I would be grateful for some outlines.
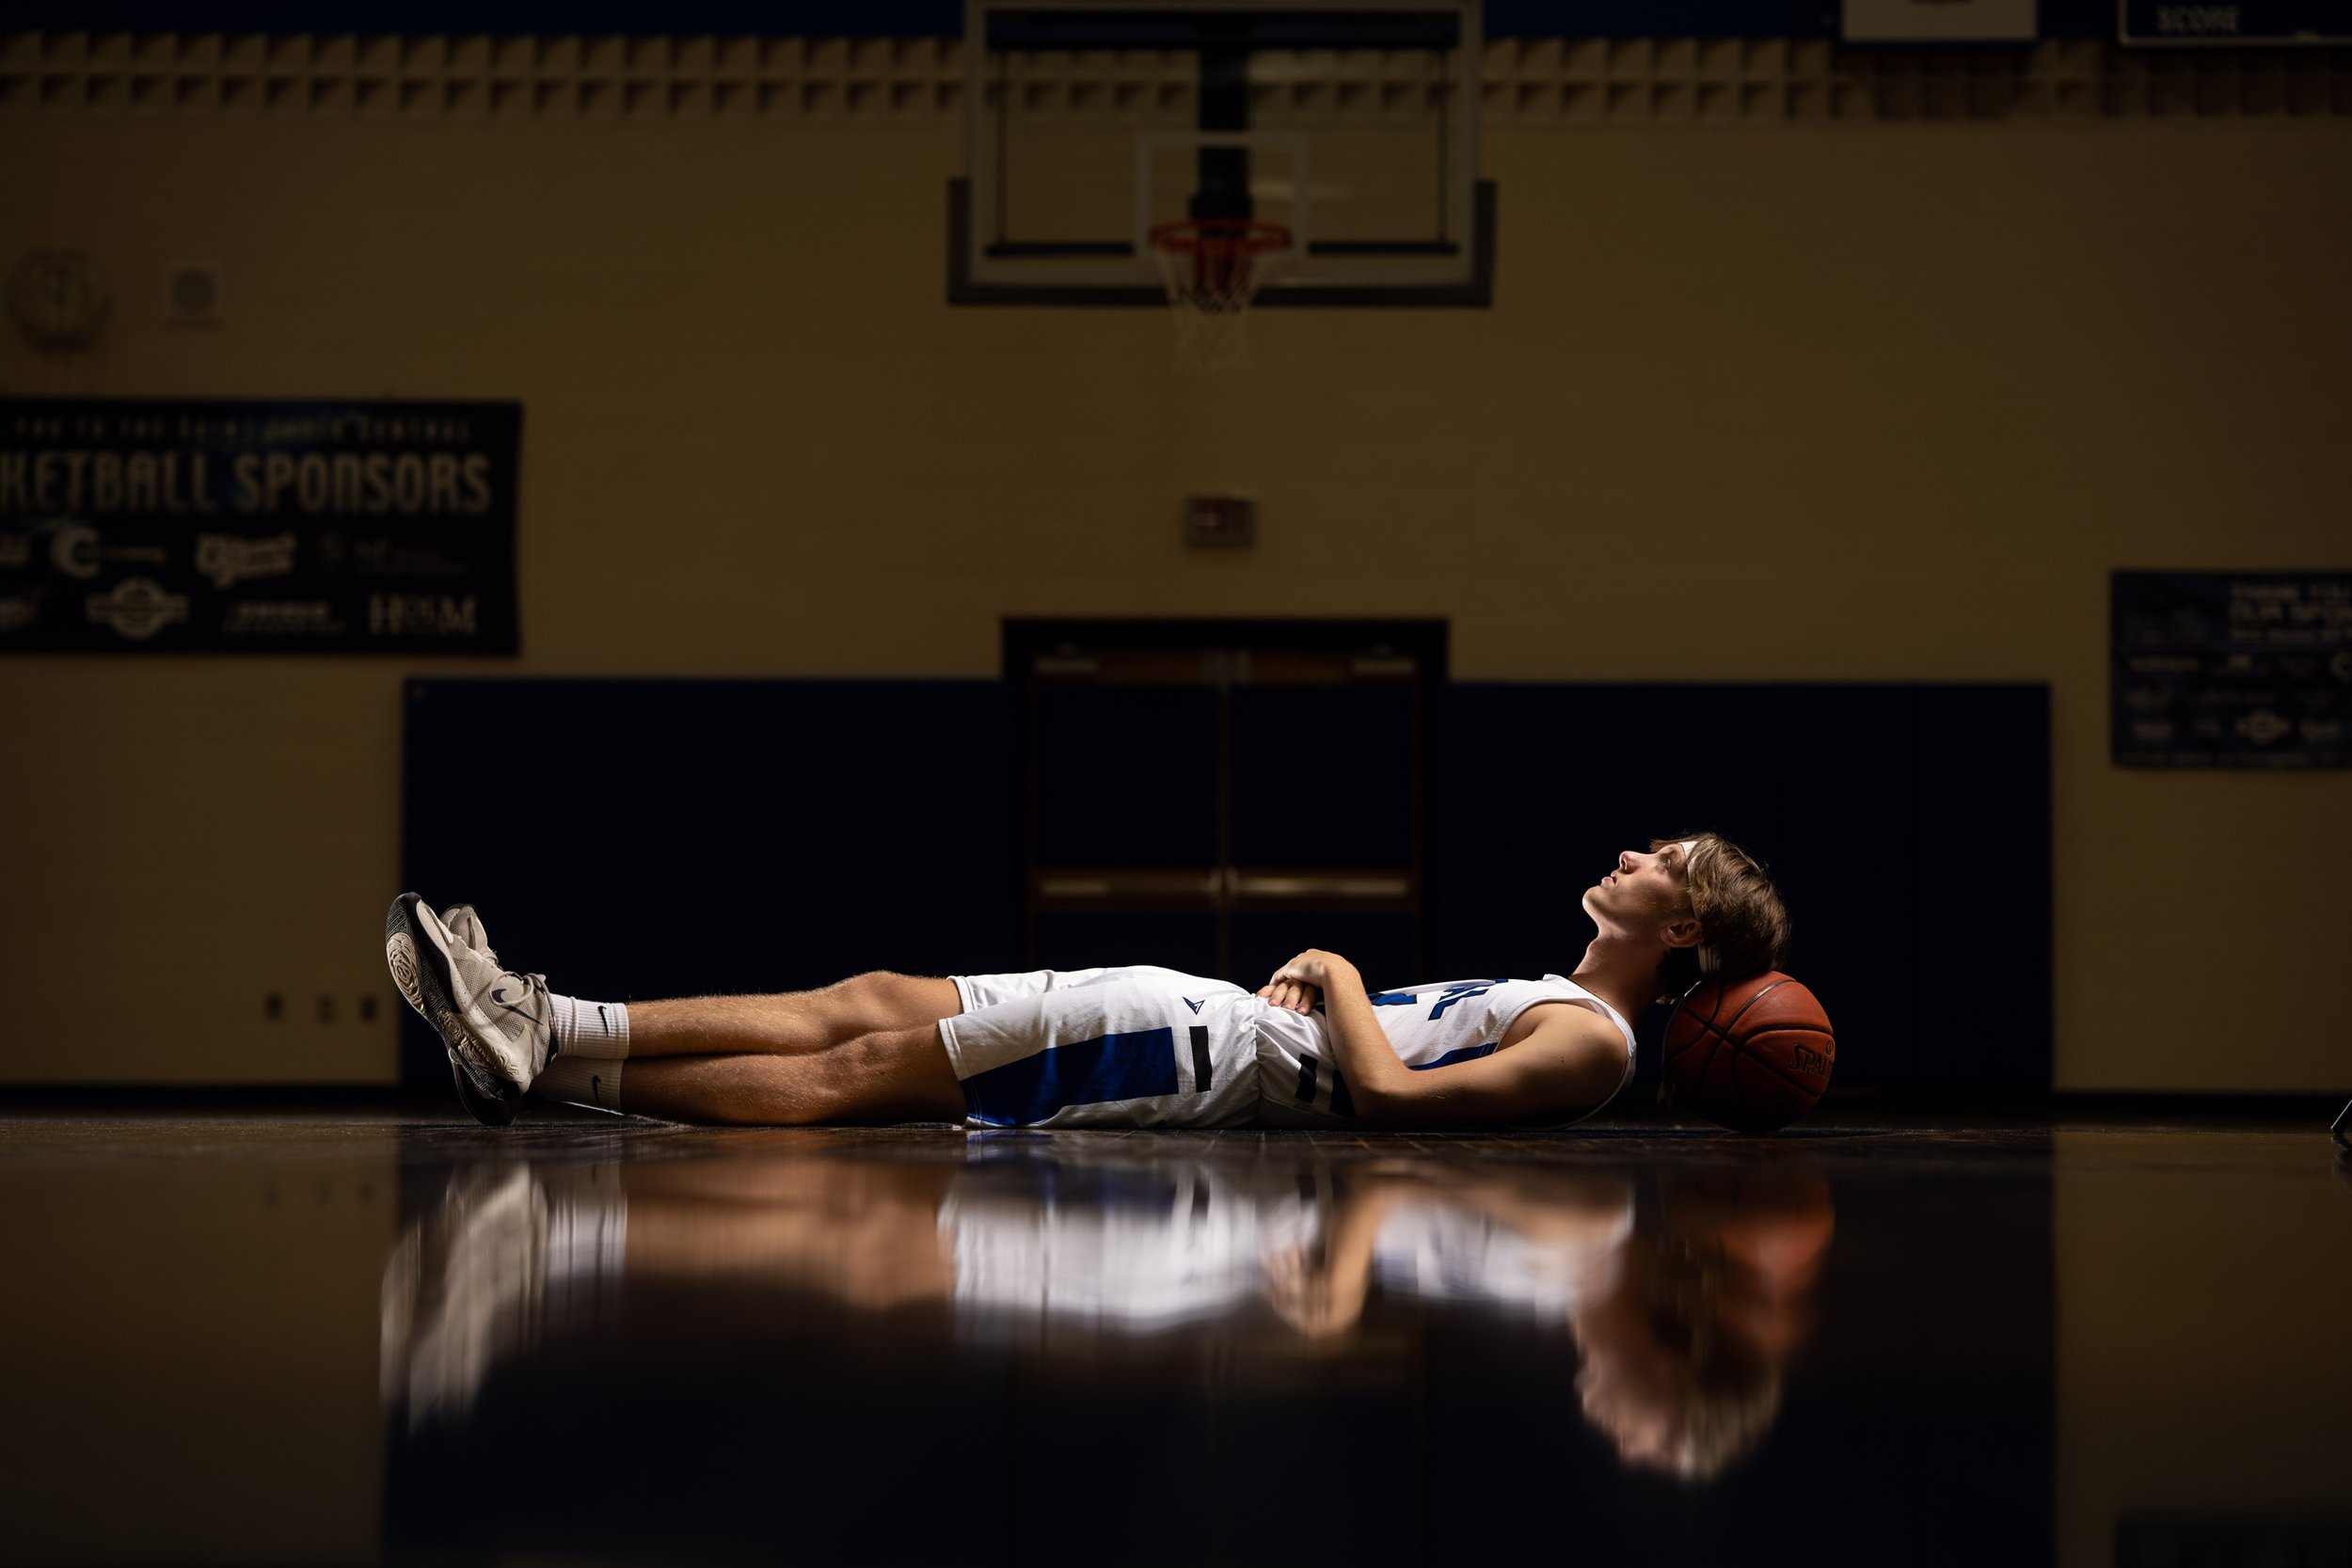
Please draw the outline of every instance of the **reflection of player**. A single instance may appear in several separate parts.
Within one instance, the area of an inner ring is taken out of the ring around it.
[[[1470,1303],[1517,1317],[1552,1323],[1567,1322],[1582,1304],[1613,1289],[1632,1223],[1631,1192],[1616,1177],[1579,1170],[1503,1170],[1462,1162],[1435,1165],[1383,1162],[1375,1171],[1345,1185],[1316,1245],[1270,1255],[1266,1264],[1270,1298],[1287,1322],[1312,1338],[1338,1336],[1354,1330],[1374,1290],[1392,1298]]]
[[[1311,1232],[1331,1177],[1319,1153],[1302,1146],[1293,1158],[1230,1159],[1177,1139],[1142,1144],[1139,1150],[1089,1150],[1071,1160],[1031,1149],[1010,1158],[982,1158],[966,1164],[938,1208],[937,1231],[944,1255],[951,1259],[953,1301],[960,1331],[993,1341],[1095,1334],[1143,1335],[1248,1312],[1263,1291],[1262,1256]]]
[[[1809,1324],[1808,1294],[1834,1228],[1828,1189],[1818,1176],[1770,1183],[1686,1179],[1668,1184],[1663,1226],[1636,1234],[1625,1189],[1604,1178],[1531,1187],[1525,1172],[1488,1178],[1473,1167],[1395,1167],[1350,1190],[1336,1207],[1320,1263],[1303,1252],[1268,1262],[1279,1307],[1304,1333],[1328,1337],[1352,1330],[1375,1282],[1385,1293],[1467,1299],[1565,1321],[1584,1357],[1577,1383],[1584,1413],[1630,1464],[1695,1478],[1710,1476],[1756,1444],[1779,1411],[1782,1369]]]
[[[1635,1015],[1699,974],[1741,975],[1773,968],[1788,942],[1788,916],[1756,862],[1718,835],[1700,833],[1629,851],[1581,899],[1597,930],[1573,974],[1529,981],[1481,979],[1373,994],[1346,958],[1317,949],[1298,954],[1257,991],[1151,966],[936,979],[881,973],[791,995],[599,1004],[550,993],[543,976],[505,970],[466,906],[442,917],[412,894],[396,899],[387,918],[386,958],[400,990],[444,1037],[464,1101],[485,1122],[511,1121],[523,1094],[693,1122],[964,1121],[973,1126],[1213,1126],[1262,1120],[1403,1126],[1570,1122],[1599,1109],[1629,1076]]]
[[[1327,1156],[1311,1145],[1235,1154],[1179,1135],[1148,1143],[1006,1149],[979,1141],[946,1158],[882,1159],[799,1146],[707,1160],[597,1164],[489,1162],[455,1172],[437,1210],[410,1227],[388,1261],[384,1285],[384,1395],[420,1422],[439,1410],[464,1411],[490,1367],[553,1325],[599,1319],[633,1282],[668,1281],[762,1291],[813,1291],[866,1312],[947,1307],[961,1334],[997,1342],[1141,1336],[1254,1312],[1264,1290],[1263,1254],[1294,1250],[1318,1230],[1334,1177]]]
[[[411,1426],[468,1411],[493,1366],[571,1326],[608,1321],[631,1283],[677,1280],[717,1290],[816,1290],[864,1311],[885,1312],[947,1300],[954,1274],[932,1223],[958,1168],[954,1162],[849,1159],[798,1147],[770,1152],[693,1160],[485,1162],[453,1171],[438,1207],[408,1227],[387,1259],[382,1288],[382,1393],[387,1405],[405,1408]]]
[[[767,1294],[814,1291],[867,1313],[946,1308],[963,1336],[1040,1345],[1162,1334],[1215,1321],[1264,1323],[1261,1302],[1309,1337],[1346,1339],[1373,1279],[1388,1293],[1474,1303],[1559,1324],[1581,1301],[1611,1288],[1629,1220],[1629,1193],[1618,1179],[1570,1170],[1500,1177],[1450,1165],[1438,1180],[1362,1178],[1313,1143],[1236,1150],[1183,1138],[1004,1148],[976,1141],[965,1157],[882,1158],[801,1144],[692,1161],[484,1163],[454,1174],[438,1210],[409,1227],[388,1259],[384,1281],[384,1397],[416,1422],[468,1407],[492,1367],[564,1325],[606,1322],[632,1286],[668,1283]]]
[[[414,1424],[468,1408],[494,1365],[570,1326],[608,1322],[632,1285],[679,1283],[747,1292],[817,1292],[867,1313],[946,1308],[963,1335],[1035,1345],[1159,1334],[1203,1323],[1248,1320],[1262,1299],[1296,1333],[1339,1348],[1354,1342],[1370,1297],[1455,1304],[1565,1330],[1584,1358],[1577,1383],[1585,1414],[1632,1463],[1704,1477],[1752,1447],[1777,1413],[1782,1369],[1808,1324],[1808,1294],[1833,1229],[1828,1193],[1820,1180],[1677,1179],[1665,1187],[1661,1225],[1636,1231],[1631,1190],[1619,1176],[1581,1168],[1337,1160],[1312,1144],[1243,1153],[1179,1139],[1002,1150],[976,1143],[969,1158],[880,1158],[800,1145],[696,1161],[486,1163],[454,1174],[440,1209],[408,1229],[387,1260],[383,1291],[383,1395]]]
[[[1778,1414],[1784,1366],[1810,1325],[1809,1293],[1834,1229],[1828,1188],[1819,1176],[1795,1175],[1785,1180],[1717,1180],[1703,1174],[1667,1187],[1664,1227],[1645,1244],[1629,1249],[1629,1267],[1619,1290],[1580,1315],[1573,1325],[1586,1356],[1578,1385],[1586,1416],[1610,1435],[1628,1462],[1696,1479],[1711,1476],[1754,1446]]]

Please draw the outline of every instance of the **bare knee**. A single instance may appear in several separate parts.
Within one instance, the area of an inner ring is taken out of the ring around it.
[[[961,999],[952,980],[910,975],[889,971],[875,971],[853,976],[830,989],[842,1010],[842,1021],[859,1034],[905,1029],[934,1022],[961,1011]]]
[[[928,1022],[910,1027],[877,1030],[846,1042],[819,1058],[826,1071],[807,1108],[807,1120],[859,1122],[923,1120],[961,1120],[965,1110],[962,1093],[935,1025]]]

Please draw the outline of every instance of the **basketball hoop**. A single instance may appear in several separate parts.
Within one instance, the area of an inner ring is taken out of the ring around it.
[[[1153,226],[1147,236],[1175,313],[1180,355],[1197,370],[1210,371],[1248,362],[1246,314],[1274,257],[1292,248],[1292,231],[1283,225],[1257,220],[1213,218],[1166,222]]]

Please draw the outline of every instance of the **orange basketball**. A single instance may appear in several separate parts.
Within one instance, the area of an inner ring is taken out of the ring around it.
[[[1700,982],[1684,994],[1667,1023],[1663,1051],[1663,1070],[1677,1086],[1677,1099],[1709,1119],[1738,1132],[1769,1132],[1783,1127],[1816,1104],[1830,1081],[1836,1043],[1829,1019],[1812,991],[1785,973],[1770,972],[1725,984]]]

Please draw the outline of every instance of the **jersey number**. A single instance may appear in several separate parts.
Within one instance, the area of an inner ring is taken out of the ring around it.
[[[1486,982],[1468,982],[1445,988],[1428,1016],[1431,1021],[1438,1020],[1451,1006],[1469,997],[1484,994],[1496,984],[1505,983],[1501,979]],[[1416,1005],[1422,992],[1402,991],[1377,993],[1369,998],[1373,1005],[1378,1006]]]

